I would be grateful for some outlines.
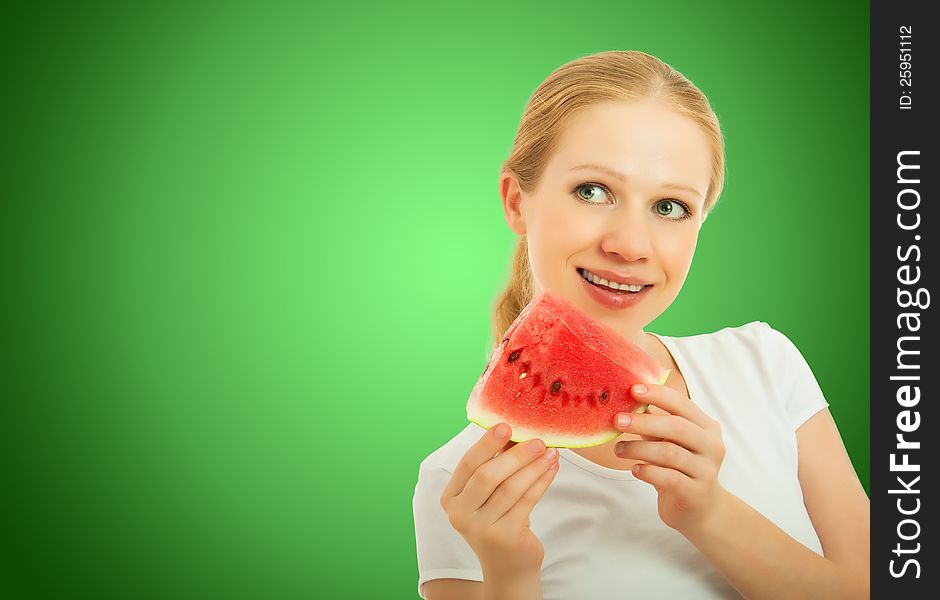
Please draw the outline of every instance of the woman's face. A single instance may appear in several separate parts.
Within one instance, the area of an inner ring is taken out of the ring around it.
[[[529,257],[538,290],[550,288],[625,336],[639,343],[643,328],[663,312],[677,296],[690,269],[703,216],[702,210],[710,178],[712,155],[707,137],[694,121],[669,110],[653,99],[635,102],[604,103],[583,109],[570,122],[536,189],[530,194],[521,191],[512,175],[504,173],[500,185],[507,221],[516,234],[527,234]],[[616,291],[585,279],[593,275],[610,281],[645,284],[642,292]]]

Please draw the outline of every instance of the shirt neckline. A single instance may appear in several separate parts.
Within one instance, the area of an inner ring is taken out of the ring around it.
[[[609,468],[589,460],[576,453],[569,448],[558,448],[560,457],[564,458],[569,462],[582,469],[593,473],[605,478],[619,480],[640,481],[629,471]],[[660,340],[667,349],[686,383],[689,393],[689,397],[694,401],[696,395],[693,391],[693,384],[690,380],[689,370],[685,368],[679,358],[680,353],[673,344],[674,338],[649,332],[653,336]]]
[[[565,459],[574,465],[582,469],[608,479],[637,481],[636,477],[629,471],[614,469],[600,465],[589,460],[576,453],[571,448],[558,448],[560,457]]]

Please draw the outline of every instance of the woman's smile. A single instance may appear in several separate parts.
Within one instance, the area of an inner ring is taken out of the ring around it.
[[[578,271],[584,278],[596,284],[614,289],[627,290],[633,292],[640,291],[641,287],[650,283],[637,277],[619,275],[611,272],[594,269],[579,268]]]
[[[599,277],[590,272],[583,269],[578,269],[578,277],[581,282],[582,286],[589,298],[606,308],[619,310],[629,308],[641,302],[649,293],[654,285],[648,284],[635,286],[627,285],[621,285]],[[611,285],[616,286],[621,289],[613,289]]]

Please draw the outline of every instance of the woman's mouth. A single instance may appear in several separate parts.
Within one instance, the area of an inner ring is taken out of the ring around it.
[[[612,292],[622,294],[635,294],[650,286],[649,284],[643,285],[638,285],[622,284],[607,280],[583,268],[579,268],[578,271],[582,278],[594,286]]]
[[[579,268],[578,273],[587,295],[600,305],[608,309],[620,310],[629,308],[641,302],[649,294],[654,284],[623,284],[607,280],[585,269]]]

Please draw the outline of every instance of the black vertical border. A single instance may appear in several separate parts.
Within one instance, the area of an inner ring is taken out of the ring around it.
[[[936,125],[937,97],[930,91],[937,86],[936,38],[938,22],[927,17],[928,2],[894,2],[875,0],[870,4],[871,100],[871,355],[872,546],[871,551],[872,598],[940,598],[940,565],[935,564],[937,537],[933,518],[939,510],[937,495],[927,492],[936,488],[940,430],[936,424],[937,379],[940,369],[933,347],[937,342],[936,311],[933,306],[937,268],[936,238],[940,234],[936,206]],[[917,404],[905,406],[897,399],[900,386],[918,386],[921,395]],[[919,151],[902,159],[907,164],[920,164],[919,170],[907,169],[900,174],[904,179],[920,179],[917,183],[898,183],[898,153],[905,151]],[[901,85],[901,48],[910,48],[910,87]],[[915,295],[920,288],[923,307],[902,307],[904,290]],[[919,471],[892,471],[892,453],[896,464],[903,462],[903,453],[911,464],[919,464]],[[902,349],[920,352],[903,355],[904,363],[920,365],[919,369],[898,369],[899,339]],[[907,442],[919,442],[920,448],[899,451],[897,435],[902,432]],[[900,317],[904,313],[919,313],[919,330],[910,330],[918,322]],[[910,27],[910,45],[901,45],[902,27]],[[898,222],[899,214],[903,224],[910,227],[920,217],[918,228],[905,231]],[[911,109],[901,109],[902,95],[911,98]],[[920,380],[891,380],[897,375],[919,376]],[[920,199],[916,208],[902,209],[897,200],[909,206],[917,204],[917,193]],[[899,477],[915,492],[897,493],[905,490]],[[920,278],[913,284],[901,283],[919,274]],[[903,433],[901,427],[911,428],[920,418],[915,430]],[[919,570],[905,561],[916,559]]]

